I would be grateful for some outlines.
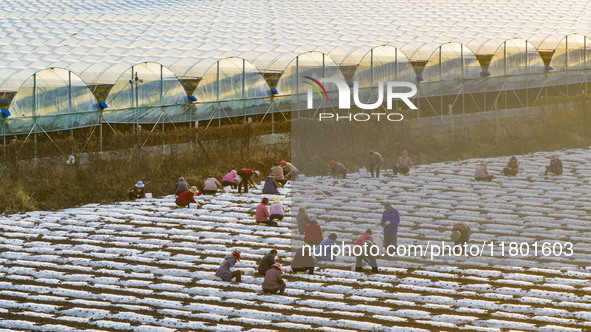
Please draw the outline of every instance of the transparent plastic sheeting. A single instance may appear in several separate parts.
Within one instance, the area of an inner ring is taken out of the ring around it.
[[[480,77],[481,69],[480,65],[476,57],[472,51],[463,45],[458,43],[448,43],[440,46],[430,57],[422,73],[423,79],[427,81],[456,80],[460,80],[476,78]]]
[[[580,35],[574,34],[566,37],[559,43],[554,52],[550,64],[555,70],[564,70],[568,69],[573,70],[578,70],[586,68],[591,64],[591,42],[587,37]]]
[[[503,76],[518,75],[532,73],[542,73],[546,70],[542,59],[536,48],[530,43],[522,39],[510,39],[503,43],[497,50],[492,57],[489,67],[489,71],[492,76]]]
[[[93,126],[99,124],[99,113],[97,101],[85,83],[77,76],[68,70],[56,68],[39,71],[28,78],[18,90],[11,103],[9,110],[12,116],[3,121],[2,135],[30,133],[37,133],[45,131],[53,131],[67,129],[74,129]]]
[[[274,99],[274,104],[279,111],[300,110],[307,109],[307,94],[311,84],[316,84],[310,78],[317,80],[324,78],[338,79],[344,81],[345,79],[337,64],[325,54],[318,52],[308,52],[298,56],[287,65],[277,83],[276,88],[279,94]],[[315,107],[330,107],[330,105],[338,105],[338,101],[337,88],[335,84],[327,83],[322,85],[324,86],[328,99],[322,93],[318,94],[314,90],[313,97],[313,103]]]
[[[304,77],[345,79],[343,71],[349,72],[347,80],[360,82],[360,99],[366,103],[373,102],[376,82],[393,80],[415,82],[418,88],[416,98],[544,87],[587,82],[591,79],[589,72],[589,39],[579,35],[571,35],[559,43],[552,63],[556,70],[547,71],[539,54],[533,45],[522,39],[510,39],[497,48],[488,67],[492,77],[481,77],[477,58],[466,46],[456,43],[444,44],[431,51],[422,73],[425,80],[417,83],[415,71],[405,54],[399,49],[387,45],[375,47],[361,56],[359,52],[341,52],[345,62],[360,58],[358,66],[340,67],[326,54],[319,52],[309,52],[297,55],[285,53],[272,64],[273,71],[278,78],[276,86],[279,94],[272,98],[269,86],[255,65],[241,58],[211,59],[193,68],[192,74],[199,83],[193,93],[199,102],[190,104],[185,90],[176,76],[163,65],[155,63],[142,63],[126,69],[111,89],[106,99],[108,107],[101,116],[96,100],[82,79],[66,69],[47,69],[36,73],[31,69],[0,69],[0,81],[17,91],[9,107],[12,117],[2,121],[2,135],[74,129],[96,125],[101,121],[116,123],[138,123],[142,124],[198,121],[282,111],[306,110],[309,79]],[[314,108],[338,106],[335,84],[326,83],[327,95],[313,93]],[[106,76],[110,71],[101,67]],[[281,68],[292,55],[291,61]],[[11,84],[20,81],[19,87]],[[420,52],[428,54],[425,47]]]
[[[197,107],[197,118],[232,117],[264,113],[271,105],[270,90],[263,76],[256,67],[246,60],[239,58],[228,58],[216,62],[203,73],[200,81],[193,94],[199,103]]]
[[[103,113],[104,121],[111,123],[144,123],[175,122],[175,118],[181,121],[187,117],[186,111],[187,97],[183,87],[176,76],[169,70],[162,65],[154,63],[142,63],[129,68],[116,82],[110,91],[105,101],[108,107]]]

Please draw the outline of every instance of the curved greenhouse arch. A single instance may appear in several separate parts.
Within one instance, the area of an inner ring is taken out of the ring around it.
[[[49,68],[35,72],[24,81],[16,91],[8,109],[11,116],[5,120],[6,125],[3,129],[3,134],[23,134],[76,129],[98,125],[100,112],[97,101],[88,86],[81,78],[71,71],[63,68]]]
[[[407,56],[399,49],[390,45],[381,45],[373,48],[366,53],[361,59],[353,76],[352,81],[359,82],[360,88],[375,87],[377,82],[396,81],[416,82],[416,76],[411,63]]]
[[[277,83],[277,90],[280,95],[300,94],[307,92],[307,86],[302,77],[307,76],[317,79],[324,78],[331,78],[345,80],[340,68],[336,62],[326,54],[321,52],[312,51],[299,54],[295,57],[285,66]],[[337,91],[336,85],[327,83],[326,90]]]
[[[537,49],[532,44],[521,38],[514,38],[507,40],[500,45],[492,56],[489,66],[490,73],[494,76],[505,76],[518,75],[532,73],[543,73],[545,70],[545,65]]]
[[[559,71],[566,70],[573,70],[586,69],[591,67],[591,40],[586,36],[579,34],[571,34],[564,37],[558,44],[551,59],[550,66],[554,69]]]
[[[422,74],[425,81],[459,80],[477,78],[479,77],[482,70],[475,54],[467,47],[463,44],[456,42],[450,42],[441,45],[430,55]]]
[[[190,109],[186,107],[189,100],[184,88],[176,75],[162,64],[150,62],[144,62],[132,66],[121,74],[109,92],[105,100],[107,108],[103,113],[103,117],[107,122],[118,123],[143,123],[176,122],[190,121]]]
[[[196,73],[201,78],[192,94],[197,101],[197,119],[203,119],[243,116],[263,113],[267,111],[271,103],[271,91],[262,73],[250,62],[243,58],[237,57],[231,57],[218,60],[208,67],[202,67],[201,71]]]

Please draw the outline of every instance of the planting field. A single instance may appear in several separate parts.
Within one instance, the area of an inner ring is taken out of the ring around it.
[[[377,180],[355,173],[343,180],[306,176],[291,189],[298,192],[292,196],[289,183],[280,196],[290,214],[302,200],[307,202],[309,215],[317,217],[326,235],[337,232],[340,241],[352,244],[359,231],[373,225],[375,242],[381,243],[380,228],[376,225],[386,200],[401,212],[398,245],[419,244],[448,240],[452,225],[460,220],[472,225],[471,244],[481,244],[485,241],[538,243],[573,242],[573,255],[501,257],[498,251],[491,257],[398,257],[379,260],[380,274],[352,272],[353,258],[340,257],[334,262],[323,262],[314,275],[292,274],[285,268],[287,287],[285,296],[261,294],[262,278],[253,275],[260,257],[273,247],[279,251],[279,261],[288,266],[292,249],[300,243],[292,240],[291,228],[296,219],[287,217],[277,229],[254,225],[254,211],[262,196],[259,188],[248,194],[229,193],[199,197],[200,209],[176,209],[172,196],[108,205],[92,204],[56,212],[36,212],[0,217],[0,329],[35,330],[134,330],[141,331],[194,330],[238,331],[289,330],[411,330],[415,331],[466,330],[490,331],[511,330],[580,331],[591,330],[591,224],[591,148],[559,152],[565,171],[562,176],[543,176],[549,152],[518,156],[522,171],[514,178],[499,175],[508,157],[415,166],[410,175],[392,177],[389,172]],[[242,261],[235,266],[247,272],[242,283],[227,283],[211,277],[223,259],[233,248],[242,251]],[[490,173],[496,176],[492,182],[478,183],[472,177],[475,165],[486,161]]]

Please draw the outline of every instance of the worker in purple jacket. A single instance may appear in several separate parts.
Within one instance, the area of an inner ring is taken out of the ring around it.
[[[384,237],[383,244],[385,251],[390,246],[397,247],[397,235],[399,223],[400,222],[399,211],[393,208],[390,203],[385,203],[385,209],[382,215],[381,223],[379,225],[383,227]]]

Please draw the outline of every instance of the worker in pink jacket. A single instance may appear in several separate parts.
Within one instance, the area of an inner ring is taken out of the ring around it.
[[[215,195],[219,188],[219,190],[223,190],[223,188],[219,181],[211,175],[205,180],[203,189],[201,190],[203,194]]]
[[[255,216],[255,221],[256,221],[258,225],[269,225],[269,219],[270,215],[269,210],[268,210],[266,205],[267,205],[269,201],[267,197],[264,197],[259,205],[257,206]],[[275,225],[276,227],[276,222]]]
[[[231,186],[232,189],[237,189],[237,187],[240,182],[240,178],[237,177],[237,172],[236,170],[232,170],[232,171],[228,173],[223,176],[221,184],[222,184],[222,187]]]

